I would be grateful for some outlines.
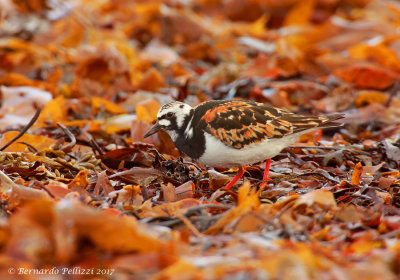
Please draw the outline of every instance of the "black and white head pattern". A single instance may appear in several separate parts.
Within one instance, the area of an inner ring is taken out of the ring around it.
[[[157,115],[157,122],[161,129],[165,130],[171,137],[173,141],[176,141],[178,136],[178,131],[180,131],[186,127],[193,109],[190,105],[181,102],[175,101],[162,106]]]

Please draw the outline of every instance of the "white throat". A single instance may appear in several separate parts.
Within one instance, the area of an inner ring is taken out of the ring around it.
[[[166,131],[169,135],[174,143],[175,142],[176,142],[178,138],[178,134],[175,132],[177,131],[173,131],[169,130],[167,131]]]

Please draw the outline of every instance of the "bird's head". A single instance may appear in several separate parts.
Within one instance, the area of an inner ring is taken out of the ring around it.
[[[174,142],[178,136],[178,131],[182,130],[187,123],[188,119],[192,112],[193,108],[189,105],[178,101],[174,101],[162,106],[158,112],[157,117],[157,121],[153,126],[143,137],[145,138],[150,136],[161,130],[166,131],[171,137]]]

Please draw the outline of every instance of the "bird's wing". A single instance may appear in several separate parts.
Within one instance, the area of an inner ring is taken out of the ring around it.
[[[239,149],[253,143],[257,143],[269,138],[281,138],[288,135],[320,127],[333,127],[341,125],[331,122],[342,117],[340,114],[328,116],[309,116],[297,115],[286,110],[277,108],[261,103],[246,101],[231,100],[233,101],[213,101],[200,104],[197,111],[201,114],[199,121],[200,126],[207,132],[218,139],[226,145],[234,148]]]

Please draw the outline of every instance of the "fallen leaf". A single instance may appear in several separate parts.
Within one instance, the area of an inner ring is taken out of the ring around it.
[[[86,170],[81,170],[76,176],[68,185],[69,190],[70,189],[77,188],[85,189],[88,185],[89,183],[88,176],[88,171]]]
[[[356,107],[360,107],[373,103],[379,103],[384,104],[386,103],[388,98],[384,93],[375,91],[375,92],[370,91],[368,92],[363,92],[358,95],[354,101],[354,103]]]
[[[161,186],[161,189],[163,193],[164,199],[167,202],[173,202],[177,200],[177,196],[175,186],[170,183],[166,184],[162,184]]]
[[[101,98],[97,97],[93,97],[92,100],[92,108],[96,114],[102,106],[107,112],[108,112],[112,114],[125,114],[126,112],[125,110],[118,105],[108,100]]]
[[[302,1],[298,2],[294,5],[286,16],[285,19],[284,26],[288,26],[301,25],[299,26],[307,25],[310,21],[313,10],[315,4],[315,0],[305,0],[307,1]]]
[[[105,193],[108,194],[113,191],[114,191],[114,188],[108,178],[106,171],[102,171],[104,172],[99,173],[97,177],[97,181],[93,192],[95,195],[100,195],[101,190],[104,190]]]
[[[44,107],[51,101],[52,97],[51,93],[34,87],[21,86],[17,87],[9,87],[1,86],[0,90],[2,95],[2,105],[0,110],[0,114],[2,117],[0,120],[0,127],[4,129],[4,128],[8,127],[9,128],[28,124],[31,119],[34,115],[38,107]]]
[[[142,121],[146,123],[152,123],[157,119],[157,115],[158,111],[161,106],[156,99],[148,99],[143,101],[136,105],[136,109],[137,121]]]
[[[344,81],[348,83],[354,84],[357,88],[366,89],[372,89],[381,90],[386,89],[392,85],[397,79],[397,76],[388,70],[376,67],[376,68],[365,66],[355,66],[353,67],[347,67],[335,70],[333,74]]]
[[[189,181],[185,183],[177,187],[176,186],[175,192],[176,190],[176,200],[181,200],[194,197],[194,191],[195,187],[193,182],[191,181]]]
[[[207,234],[216,234],[220,232],[223,232],[226,227],[240,217],[249,212],[253,210],[258,208],[260,204],[258,197],[258,193],[254,190],[250,190],[250,185],[247,181],[243,186],[239,188],[238,195],[238,204],[235,208],[231,209],[224,214],[224,216],[219,219],[214,225],[207,229],[204,233]]]
[[[56,143],[56,140],[43,136],[25,134],[17,140],[19,141],[17,142],[23,142],[28,143],[34,147],[39,151],[50,147]],[[27,150],[27,145],[15,142],[12,144],[3,151],[7,152],[23,152]],[[3,134],[0,140],[0,146],[3,146],[9,143],[18,133],[17,131],[11,131]]]
[[[67,111],[66,102],[63,96],[60,96],[48,102],[46,106],[43,109],[34,127],[41,127],[49,125],[47,124],[51,124],[55,125],[58,122],[62,122],[67,120]]]
[[[355,166],[352,174],[351,183],[354,185],[358,186],[360,182],[361,175],[363,171],[363,167],[361,163],[359,161]]]
[[[166,84],[162,75],[156,69],[152,68],[151,68],[144,74],[142,78],[139,82],[137,86],[137,88],[143,90],[156,92],[159,89],[166,86]]]

